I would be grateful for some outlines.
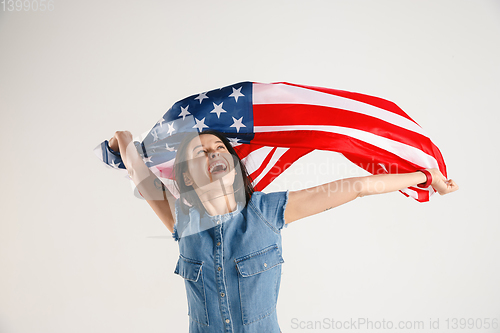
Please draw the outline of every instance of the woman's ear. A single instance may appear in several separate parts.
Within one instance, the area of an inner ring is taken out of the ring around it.
[[[190,186],[194,183],[193,182],[190,177],[189,174],[190,173],[184,172],[183,175],[184,181],[186,186]]]

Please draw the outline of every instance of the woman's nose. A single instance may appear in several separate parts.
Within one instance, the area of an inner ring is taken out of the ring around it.
[[[210,153],[209,154],[210,158],[214,158],[219,156],[219,153],[217,152],[212,152]]]

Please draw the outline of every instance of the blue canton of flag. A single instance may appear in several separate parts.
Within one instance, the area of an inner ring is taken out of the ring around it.
[[[208,129],[213,129],[225,133],[232,144],[241,143],[249,143],[253,139],[252,82],[242,82],[229,86],[190,96],[174,104],[145,136],[142,142],[134,141],[136,148],[148,167],[154,166],[168,162],[175,158],[177,148],[186,133],[191,132],[201,132]],[[106,141],[100,145],[98,155],[102,154],[102,160],[107,164],[117,168],[125,169],[119,153],[113,152]]]

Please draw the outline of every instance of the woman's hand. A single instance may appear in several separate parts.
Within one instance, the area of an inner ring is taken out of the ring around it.
[[[132,171],[132,167],[138,164],[133,162],[139,160],[143,163],[135,148],[134,144],[130,145],[133,141],[133,137],[130,131],[116,131],[114,136],[109,140],[108,144],[111,149],[116,152],[120,153],[122,160],[126,168],[129,172],[129,175]]]
[[[431,186],[441,195],[447,194],[455,191],[459,189],[459,186],[451,179],[448,180],[440,171],[440,170],[436,168],[428,169],[428,170],[431,174],[432,178],[432,181]]]
[[[127,131],[116,131],[114,136],[109,140],[108,144],[111,149],[116,152],[120,152],[120,147],[121,145],[124,149],[133,139],[131,132]]]
[[[115,136],[113,136],[108,142],[109,147],[115,152],[119,152],[119,147],[118,142]],[[115,134],[116,136],[116,133]]]

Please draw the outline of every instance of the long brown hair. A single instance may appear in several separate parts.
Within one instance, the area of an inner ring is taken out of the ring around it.
[[[188,171],[187,152],[187,147],[192,140],[199,135],[211,134],[219,138],[224,144],[226,148],[233,158],[235,167],[240,166],[235,172],[240,172],[241,177],[236,177],[233,186],[236,201],[248,204],[253,193],[255,191],[252,184],[252,180],[245,166],[228,140],[221,132],[214,130],[207,130],[200,133],[195,132],[187,134],[178,147],[174,167],[174,175],[176,182],[176,187],[180,195],[180,207],[184,214],[189,214],[189,207],[184,203],[186,202],[192,206],[197,208],[200,212],[204,212],[205,208],[195,191],[193,187],[185,184],[183,176],[184,172]]]

